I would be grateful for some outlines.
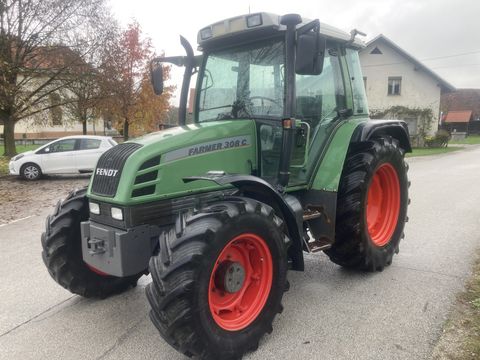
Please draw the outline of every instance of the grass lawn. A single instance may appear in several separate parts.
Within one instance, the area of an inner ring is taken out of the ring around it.
[[[455,144],[467,144],[471,145],[476,144],[480,144],[480,135],[471,135],[460,141],[450,141],[450,143]]]
[[[34,150],[41,146],[42,145],[17,145],[16,148],[18,154],[22,153],[23,152]]]
[[[9,158],[8,158],[4,156],[0,156],[0,176],[7,175],[8,173],[8,168]]]
[[[9,158],[4,156],[0,156],[0,176],[9,174],[8,173],[8,164],[10,159]],[[16,148],[18,154],[19,154],[26,151],[34,150],[41,146],[42,145],[17,145]],[[3,154],[4,150],[3,145],[0,149],[0,154]]]
[[[462,147],[447,147],[445,148],[414,148],[412,149],[412,153],[408,153],[407,152],[406,157],[410,157],[425,156],[441,154],[461,150],[464,148]]]
[[[468,282],[466,288],[466,292],[460,296],[459,301],[463,302],[466,309],[463,315],[463,319],[462,323],[468,330],[468,336],[463,337],[464,343],[464,348],[466,352],[471,354],[473,358],[477,359],[480,358],[480,259],[478,259],[475,265],[472,277]]]

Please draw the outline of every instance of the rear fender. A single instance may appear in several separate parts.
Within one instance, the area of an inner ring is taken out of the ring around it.
[[[387,135],[397,139],[399,141],[400,145],[407,153],[412,151],[409,134],[408,127],[405,121],[399,120],[370,120],[363,123],[358,126],[352,136],[351,142],[359,142],[366,141],[373,138]]]
[[[273,186],[261,178],[249,175],[233,174],[213,175],[207,174],[202,176],[187,177],[182,180],[188,182],[199,180],[203,180],[212,181],[219,185],[223,186],[231,184],[240,190],[244,196],[260,201],[272,207],[278,215],[282,217],[287,227],[288,233],[292,241],[292,244],[288,251],[290,259],[292,260],[292,270],[304,271],[303,247],[302,243],[303,235],[303,209],[301,203],[296,197],[289,195],[282,196]]]

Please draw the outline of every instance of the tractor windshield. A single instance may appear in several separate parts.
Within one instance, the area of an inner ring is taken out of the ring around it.
[[[215,120],[255,118],[280,118],[283,112],[284,76],[284,46],[282,41],[270,42],[260,44],[248,45],[210,53],[207,56],[202,74],[198,106],[198,121],[202,122]]]

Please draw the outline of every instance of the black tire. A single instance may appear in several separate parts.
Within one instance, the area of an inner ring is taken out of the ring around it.
[[[245,352],[256,350],[260,339],[264,334],[272,332],[272,322],[277,313],[282,311],[281,299],[287,288],[287,252],[290,241],[283,231],[282,221],[274,213],[273,209],[266,205],[257,201],[245,198],[234,198],[210,206],[193,215],[180,216],[175,229],[160,236],[160,253],[151,259],[149,267],[153,282],[147,286],[146,293],[151,306],[150,317],[164,339],[177,350],[190,357],[194,356],[204,359],[240,359]],[[229,241],[246,232],[256,234],[266,240],[273,262],[273,277],[271,289],[265,304],[253,322],[245,328],[238,331],[228,331],[221,328],[215,321],[210,311],[208,296],[210,277],[219,255]]]
[[[141,274],[123,278],[99,274],[93,271],[83,262],[81,244],[80,222],[88,220],[89,215],[88,204],[86,194],[87,188],[71,191],[64,201],[57,203],[53,216],[48,216],[46,220],[46,229],[41,237],[42,249],[42,258],[52,278],[63,287],[73,293],[89,298],[105,298],[111,295],[123,292],[130,288],[135,286]]]
[[[393,255],[399,251],[399,242],[404,237],[403,232],[405,223],[407,219],[408,193],[409,182],[407,176],[408,166],[404,160],[404,150],[399,146],[399,142],[395,139],[390,137],[381,137],[368,142],[352,144],[349,149],[340,181],[337,202],[336,229],[336,238],[332,247],[326,252],[332,261],[345,267],[369,271],[381,271],[387,266],[391,264]],[[396,172],[400,193],[400,202],[397,222],[392,234],[384,245],[380,246],[372,241],[367,225],[366,208],[368,191],[376,170],[383,164],[390,164]]]
[[[37,180],[42,176],[42,172],[40,167],[37,164],[33,163],[27,163],[23,165],[22,166],[20,170],[20,174],[23,179],[29,181],[33,181]]]

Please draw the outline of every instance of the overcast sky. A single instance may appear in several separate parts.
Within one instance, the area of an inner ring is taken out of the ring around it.
[[[480,0],[326,0],[320,1],[306,0],[286,1],[282,3],[277,0],[231,1],[205,0],[188,1],[131,0],[111,0],[111,7],[117,19],[124,25],[136,18],[143,30],[152,40],[157,53],[164,51],[168,56],[185,54],[179,42],[179,34],[185,36],[196,49],[196,34],[200,28],[223,19],[250,12],[272,12],[280,15],[293,12],[312,19],[317,18],[321,21],[337,27],[348,32],[354,27],[367,33],[366,41],[382,33],[457,88],[480,88]],[[173,79],[179,89],[181,85],[181,71],[175,71]],[[441,59],[427,60],[440,57]]]

